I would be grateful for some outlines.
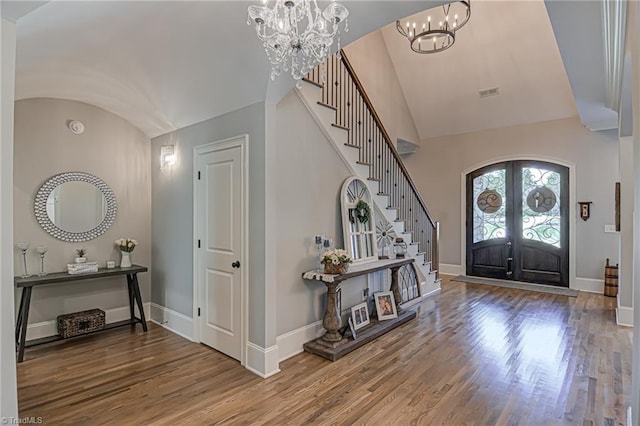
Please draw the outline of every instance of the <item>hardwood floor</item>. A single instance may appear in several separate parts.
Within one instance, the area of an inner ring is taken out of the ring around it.
[[[577,298],[455,282],[445,279],[442,292],[419,305],[417,319],[333,363],[309,354],[300,354],[280,364],[283,372],[264,381],[230,359],[202,345],[191,343],[153,324],[147,334],[120,329],[79,340],[27,349],[26,361],[18,366],[20,416],[42,416],[45,424],[103,425],[184,424],[302,424],[437,425],[445,424],[510,425],[574,424],[579,425],[625,425],[631,385],[631,329],[615,325],[615,299],[581,292]]]

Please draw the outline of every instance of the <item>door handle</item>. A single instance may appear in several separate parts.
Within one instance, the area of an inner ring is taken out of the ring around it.
[[[507,254],[506,263],[506,273],[507,277],[511,277],[513,273],[513,265],[512,242],[509,240],[506,244],[508,252]]]
[[[238,261],[234,261],[236,262],[233,262],[231,266],[234,268],[240,268],[240,262]]]

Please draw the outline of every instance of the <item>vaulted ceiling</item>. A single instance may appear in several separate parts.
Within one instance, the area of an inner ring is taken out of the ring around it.
[[[269,65],[252,28],[247,25],[246,7],[256,1],[219,1],[141,2],[134,1],[52,2],[2,2],[2,16],[17,20],[16,98],[21,99],[36,97],[53,97],[82,101],[101,107],[126,119],[152,137],[205,120],[259,101],[276,101],[294,86],[290,78],[282,77],[273,82],[269,81]],[[507,1],[473,0],[472,20],[459,32],[455,47],[435,55],[413,54],[392,25],[397,20],[445,1],[348,1],[350,31],[343,35],[343,45],[381,27],[384,38],[421,139],[443,135],[569,117],[579,113],[583,121],[611,120],[612,111],[604,108],[602,49],[594,40],[601,39],[602,29],[597,21],[599,2],[547,0],[547,8],[542,0],[513,0]],[[480,99],[477,91],[499,87],[500,96]]]
[[[409,49],[407,39],[401,36],[393,24],[382,28],[383,36],[417,129],[421,139],[536,122],[540,122],[576,116],[577,112],[571,89],[543,1],[501,1],[473,0],[471,20],[458,33],[454,46],[442,52],[431,54],[416,54]],[[405,19],[401,22],[426,22],[426,12]],[[498,88],[499,95],[480,98],[479,91]]]

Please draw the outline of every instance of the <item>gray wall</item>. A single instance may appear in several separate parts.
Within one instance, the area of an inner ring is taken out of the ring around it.
[[[629,307],[633,307],[633,249],[634,229],[633,216],[635,199],[634,186],[634,149],[632,137],[619,138],[619,180],[621,184],[621,194],[620,213],[621,223],[619,254],[620,261],[619,270],[619,291],[618,298],[619,306]]]
[[[575,224],[577,256],[577,277],[603,279],[605,258],[609,257],[615,263],[618,257],[618,234],[604,233],[604,224],[614,224],[614,189],[618,174],[618,140],[615,132],[592,132],[584,128],[576,118],[497,129],[425,140],[417,152],[405,158],[406,165],[436,220],[441,221],[441,263],[457,265],[461,263],[461,207],[461,172],[479,164],[503,157],[542,157],[576,163],[576,201],[592,201],[591,218],[586,222],[578,218],[571,218]]]
[[[279,157],[289,159],[281,163],[276,178],[278,214],[277,261],[277,336],[320,320],[324,312],[326,288],[322,283],[301,279],[301,273],[316,268],[318,259],[313,237],[318,233],[333,238],[335,247],[343,249],[342,223],[340,205],[340,190],[345,179],[351,175],[329,140],[325,136],[297,95],[292,91],[277,105],[278,139],[277,149]],[[365,276],[349,280],[343,287],[342,310],[360,302],[361,289],[367,287]]]
[[[377,30],[349,44],[344,48],[346,55],[354,69],[390,137],[395,146],[399,137],[414,143],[419,143],[420,139],[412,117],[381,31]]]
[[[16,28],[14,23],[8,21],[3,18],[0,22],[1,83],[0,88],[1,99],[0,112],[0,270],[0,417],[11,418],[17,418],[18,414],[15,359],[14,310],[13,257],[13,194],[12,189],[13,171],[14,102],[16,39]]]
[[[265,174],[265,114],[264,103],[259,103],[179,130],[153,139],[151,152],[152,166],[152,206],[153,214],[152,227],[154,238],[153,244],[152,301],[189,317],[193,316],[193,157],[193,147],[245,134],[249,135],[249,298],[249,340],[258,345],[265,346],[264,313],[265,196],[264,178]],[[177,161],[171,170],[160,171],[160,146],[170,144],[175,146]]]
[[[76,248],[83,247],[88,248],[88,258],[104,267],[107,260],[121,260],[114,242],[119,237],[133,237],[140,243],[131,256],[134,263],[150,266],[151,254],[151,209],[150,140],[128,122],[102,109],[81,102],[40,98],[15,102],[14,193],[14,241],[28,241],[32,245],[27,255],[29,273],[39,271],[39,258],[34,249],[36,245],[46,245],[49,250],[45,258],[45,267],[49,272],[66,270],[66,264],[74,262]],[[114,192],[118,205],[118,210],[114,225],[102,236],[83,243],[68,243],[54,238],[44,231],[37,222],[33,210],[34,198],[41,185],[52,175],[70,171],[81,171],[95,175],[105,181]],[[104,309],[127,307],[128,301],[124,277],[101,280],[99,284],[87,286],[68,284],[41,287],[34,291],[29,323],[53,320],[60,314],[98,307]],[[150,293],[150,273],[139,275],[143,300],[148,301]],[[79,120],[85,124],[85,132],[79,135],[73,134],[67,127],[68,120]],[[14,253],[14,268],[17,275],[22,272],[21,257],[17,249]]]

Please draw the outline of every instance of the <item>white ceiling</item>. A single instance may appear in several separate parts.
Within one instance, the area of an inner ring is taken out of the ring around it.
[[[101,107],[126,119],[151,138],[267,99],[275,102],[294,85],[287,76],[270,83],[268,61],[252,27],[247,26],[247,7],[256,1],[203,1],[145,2],[127,1],[49,2],[17,20],[16,98],[52,97],[82,101]],[[396,1],[375,2],[349,1],[347,5],[351,13],[349,22],[350,32],[342,36],[345,44],[398,18],[443,1]],[[22,15],[23,11],[3,7],[3,16]]]
[[[246,7],[259,1],[104,1],[66,2],[2,1],[2,17],[17,20],[16,98],[50,97],[77,100],[101,107],[126,119],[151,138],[260,101],[276,102],[293,87],[293,81],[284,75],[272,83],[269,79],[269,64],[251,26],[246,25]],[[595,130],[617,122],[617,115],[605,106],[600,2],[547,0],[546,4],[541,0],[473,0],[472,19],[458,34],[456,44],[447,51],[432,55],[419,55],[411,52],[406,41],[396,31],[393,22],[397,19],[445,2],[441,0],[421,1],[372,1],[344,0],[350,11],[349,32],[343,35],[343,45],[389,23],[382,32],[421,139],[450,134],[571,117],[578,113],[586,126]],[[500,96],[480,99],[477,91],[499,86]]]
[[[577,115],[576,106],[543,0],[511,1],[473,0],[471,20],[458,33],[454,46],[444,52],[421,55],[410,51],[407,40],[400,35],[392,23],[381,30],[421,139],[468,132],[571,117]],[[499,87],[500,95],[480,99],[478,91]],[[406,20],[422,22],[419,14]]]

